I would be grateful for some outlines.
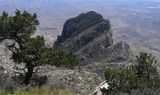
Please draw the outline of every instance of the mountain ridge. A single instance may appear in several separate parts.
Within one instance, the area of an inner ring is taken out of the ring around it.
[[[77,16],[66,21],[61,35],[59,35],[53,46],[53,47],[67,52],[71,52],[79,57],[81,61],[81,64],[79,65],[86,65],[95,62],[105,63],[104,62],[108,63],[114,61],[112,62],[116,62],[116,60],[126,61],[131,61],[133,55],[129,45],[122,41],[115,44],[113,44],[113,36],[112,38],[113,32],[110,25],[110,21],[106,19],[105,19],[99,14],[93,11],[89,11],[89,12],[84,13]]]

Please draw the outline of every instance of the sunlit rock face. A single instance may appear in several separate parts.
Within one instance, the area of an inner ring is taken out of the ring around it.
[[[59,48],[64,49],[70,52],[77,52],[85,46],[92,42],[98,41],[99,42],[105,47],[107,47],[112,44],[112,32],[110,30],[110,24],[109,20],[105,20],[101,15],[93,11],[92,11],[85,13],[81,14],[78,16],[74,18],[72,18],[66,21],[63,28],[62,34],[59,36],[58,36],[57,40],[54,44],[54,48],[55,47]],[[103,34],[104,36],[102,40],[102,38],[98,40],[97,38],[102,36]]]
[[[85,13],[81,14],[78,16],[74,18],[72,18],[66,21],[66,22],[64,25],[64,27],[61,35],[59,36],[58,36],[57,40],[54,44],[54,47],[60,49],[65,50],[63,51],[71,52],[78,55],[80,54],[81,56],[81,52],[89,48],[93,49],[92,48],[100,46],[100,47],[105,48],[106,48],[112,45],[113,44],[112,33],[111,29],[110,28],[110,24],[109,20],[104,19],[101,15],[93,11],[92,11]],[[98,52],[97,50],[96,52]]]
[[[132,58],[132,50],[131,52],[130,47],[127,43],[123,42],[119,42],[113,45],[113,37],[112,39],[113,32],[112,32],[109,20],[104,19],[101,15],[93,11],[89,11],[91,12],[84,13],[74,18],[67,20],[65,24],[61,35],[59,36],[58,36],[57,40],[54,44],[54,47],[65,51],[67,52],[71,52],[79,56],[81,61],[81,64],[79,65],[86,65],[89,63],[94,63],[96,62],[101,63],[120,62],[130,61]]]

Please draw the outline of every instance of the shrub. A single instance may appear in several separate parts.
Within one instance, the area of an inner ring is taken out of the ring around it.
[[[133,68],[128,69],[122,68],[124,69],[113,69],[109,68],[106,70],[105,77],[108,82],[110,86],[110,88],[107,94],[108,95],[117,95],[121,92],[125,92],[129,93],[129,95],[131,94],[131,90],[133,90],[137,89],[141,91],[142,91],[146,88],[148,88],[152,90],[159,89],[160,87],[160,77],[158,76],[157,75],[157,70],[155,65],[154,65],[156,62],[155,57],[152,57],[152,55],[148,55],[147,53],[140,53],[140,56],[137,56],[138,64],[134,65],[136,66],[132,66]]]
[[[153,54],[149,54],[144,52],[140,52],[139,55],[140,56],[136,56],[138,64],[135,65],[135,70],[136,68],[137,73],[139,76],[140,77],[147,77],[149,79],[153,76],[157,74],[157,69],[156,65],[157,61],[154,56],[151,55]]]

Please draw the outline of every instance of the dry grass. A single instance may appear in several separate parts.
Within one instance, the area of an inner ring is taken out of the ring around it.
[[[0,88],[0,95],[6,95],[5,92],[5,90],[1,90]]]
[[[7,92],[7,94],[4,90],[0,90],[0,95],[76,95],[68,90],[60,89],[50,89],[47,87],[43,87],[39,89],[40,88],[34,87],[36,88],[33,88],[29,90],[22,90],[24,89],[16,90],[11,92]]]

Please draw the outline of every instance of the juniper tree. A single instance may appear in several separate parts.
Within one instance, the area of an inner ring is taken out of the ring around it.
[[[157,61],[154,56],[153,56],[150,54],[144,52],[140,52],[139,55],[140,56],[136,56],[138,64],[136,65],[135,65],[137,73],[140,77],[143,76],[147,77],[147,79],[151,79],[149,78],[157,73],[157,69],[155,65],[156,65]]]
[[[59,51],[55,49],[46,47],[45,44],[44,38],[39,36],[35,37],[30,37],[33,35],[37,25],[39,25],[39,22],[35,13],[31,14],[26,11],[25,10],[22,14],[18,9],[13,16],[9,16],[8,13],[5,12],[4,11],[0,17],[0,40],[1,42],[7,39],[12,40],[13,42],[13,44],[7,46],[12,52],[12,57],[14,61],[14,62],[19,64],[21,63],[25,63],[25,67],[27,68],[27,71],[24,78],[23,83],[27,85],[29,84],[32,77],[34,68],[37,66],[45,64],[49,64],[57,66],[57,67],[62,66],[69,68],[72,68],[78,64],[78,62],[77,57],[72,54],[68,54],[62,51]]]

